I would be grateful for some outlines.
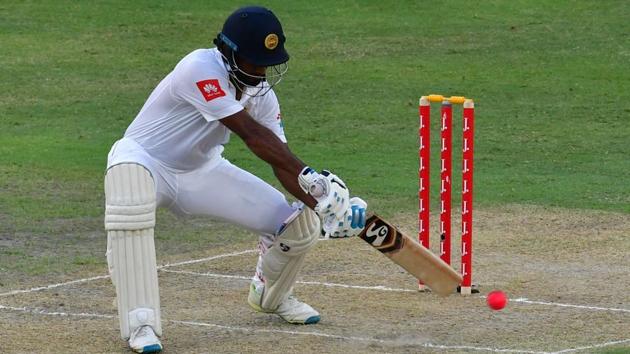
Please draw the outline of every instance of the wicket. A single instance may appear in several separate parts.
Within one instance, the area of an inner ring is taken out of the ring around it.
[[[441,102],[441,146],[440,157],[441,161],[440,178],[440,259],[451,265],[451,227],[452,171],[452,104],[463,104],[462,147],[462,162],[461,237],[461,272],[463,279],[460,289],[461,295],[468,295],[472,293],[472,255],[473,185],[474,129],[474,100],[459,96],[445,97],[441,95],[432,94],[420,97],[419,106],[419,169],[418,173],[419,181],[419,193],[418,234],[419,242],[428,249],[430,245],[429,219],[430,213],[430,143],[430,102]],[[424,291],[425,285],[419,282],[419,290]]]

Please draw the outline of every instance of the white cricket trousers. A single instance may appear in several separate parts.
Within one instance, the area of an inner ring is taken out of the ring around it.
[[[220,156],[192,171],[181,171],[168,168],[152,157],[138,144],[133,139],[123,138],[113,145],[108,156],[108,167],[125,162],[139,163],[150,171],[155,181],[157,203],[158,207],[165,207],[177,214],[211,216],[244,227],[261,235],[261,242],[266,249],[273,241],[273,236],[283,221],[289,217],[294,210],[288,203],[284,195],[272,186],[250,173],[232,164],[227,160]]]

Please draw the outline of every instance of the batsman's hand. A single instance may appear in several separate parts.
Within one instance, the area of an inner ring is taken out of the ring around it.
[[[350,204],[349,191],[344,182],[337,176],[324,169],[320,174],[316,172],[309,167],[305,167],[298,177],[298,181],[301,188],[308,194],[312,195],[318,202],[314,209],[323,221],[330,217],[337,219],[341,219],[348,209]]]
[[[342,218],[339,219],[331,216],[325,219],[322,227],[324,238],[339,238],[356,236],[364,229],[366,221],[366,216],[367,204],[363,199],[356,197],[350,198],[350,206],[345,212]]]

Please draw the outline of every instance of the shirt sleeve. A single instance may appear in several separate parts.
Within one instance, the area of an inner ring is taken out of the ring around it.
[[[263,96],[254,98],[257,100],[255,109],[251,110],[250,113],[255,120],[272,131],[282,142],[286,143],[287,141],[284,130],[279,103],[275,93],[272,89]]]
[[[176,97],[189,103],[197,109],[207,121],[216,121],[236,113],[244,109],[244,108],[235,98],[229,89],[229,83],[226,75],[219,70],[213,68],[205,62],[197,60],[181,61],[174,70],[172,86],[173,89],[172,94]]]

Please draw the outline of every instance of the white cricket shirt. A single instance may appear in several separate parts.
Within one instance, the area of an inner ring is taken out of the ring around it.
[[[125,137],[133,139],[153,157],[168,167],[180,170],[192,170],[211,160],[219,158],[225,144],[229,141],[230,130],[218,121],[245,109],[256,121],[270,129],[284,142],[286,141],[282,125],[279,104],[276,96],[272,89],[263,97],[252,97],[244,94],[240,101],[235,99],[236,89],[229,81],[229,75],[220,53],[216,48],[195,50],[183,58],[176,66],[158,85],[151,94],[138,114],[125,132]]]

